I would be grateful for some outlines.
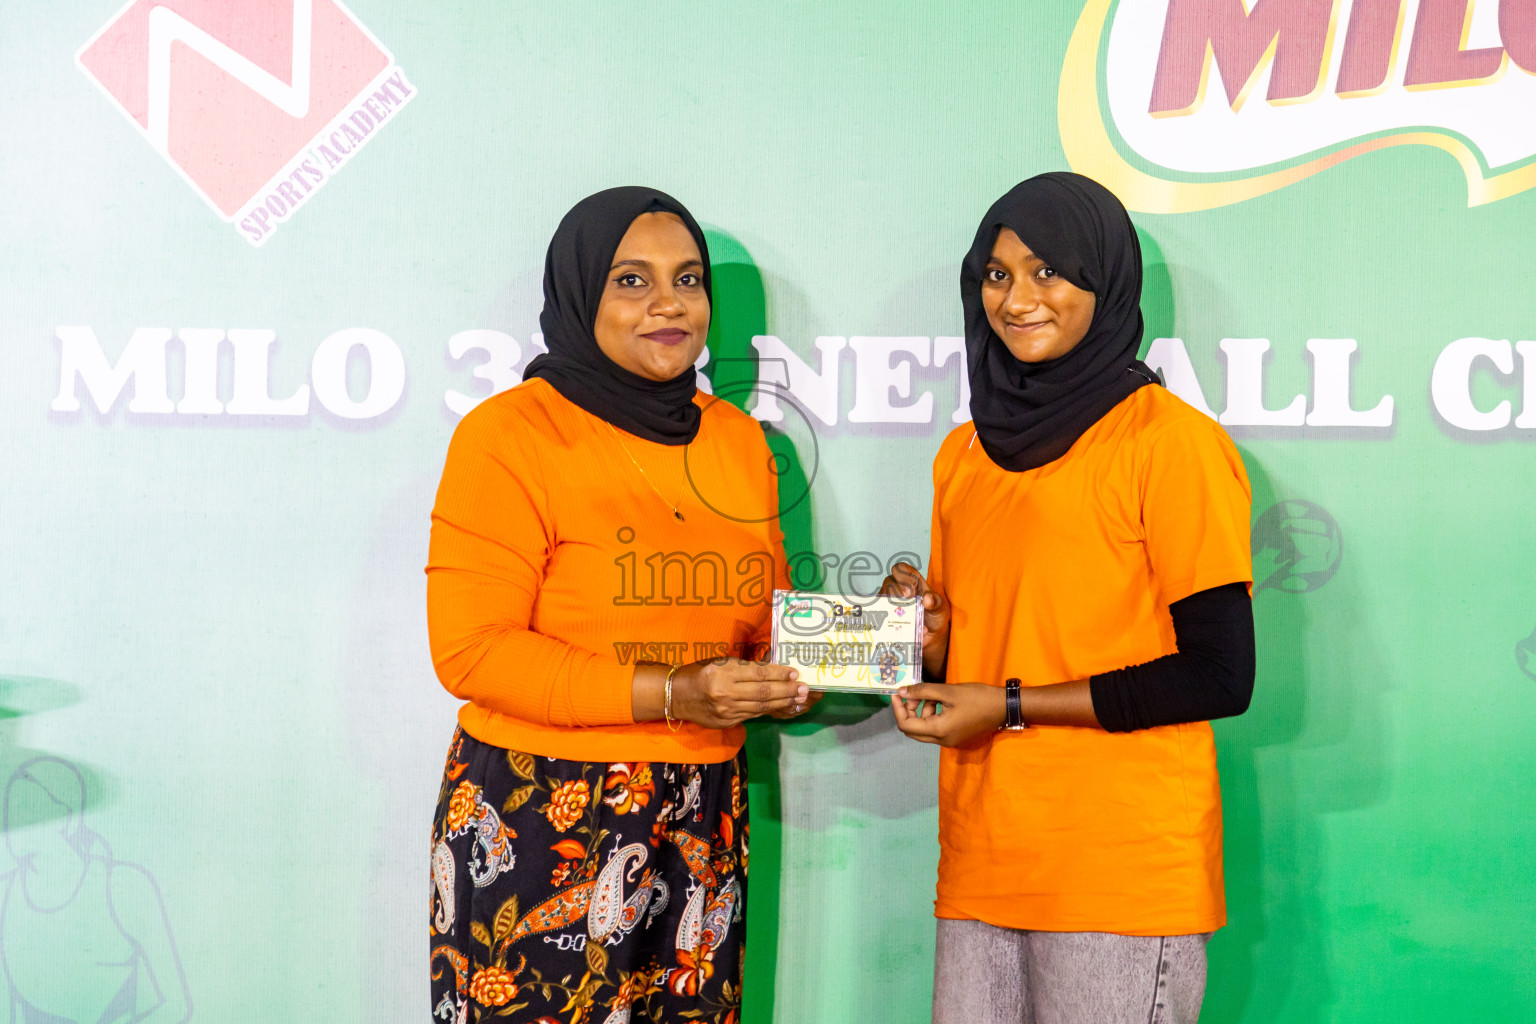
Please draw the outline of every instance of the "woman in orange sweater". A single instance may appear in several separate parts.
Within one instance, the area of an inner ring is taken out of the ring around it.
[[[480,404],[462,421],[451,442],[434,510],[428,576],[428,618],[434,664],[445,688],[466,702],[447,760],[432,836],[431,960],[433,1015],[452,1022],[502,1017],[562,1024],[695,1021],[735,1024],[740,997],[748,831],[742,721],[762,714],[793,716],[816,699],[788,668],[752,660],[766,642],[771,591],[787,582],[772,456],[753,419],[697,390],[694,365],[706,341],[712,306],[705,236],[682,204],[656,190],[618,187],[585,198],[563,218],[548,249],[541,323],[548,352],[530,363],[523,383]]]
[[[887,581],[888,592],[922,596],[925,609],[924,670],[945,683],[908,686],[892,703],[899,728],[915,739],[940,745],[938,923],[933,1020],[942,1024],[1195,1024],[1205,988],[1205,939],[1224,923],[1220,794],[1210,720],[1246,710],[1254,681],[1248,481],[1236,448],[1218,425],[1165,390],[1136,355],[1142,337],[1140,248],[1126,210],[1108,190],[1079,174],[1049,173],[1025,181],[998,200],[983,218],[961,273],[973,420],[949,434],[935,459],[931,557],[926,578],[902,564]]]

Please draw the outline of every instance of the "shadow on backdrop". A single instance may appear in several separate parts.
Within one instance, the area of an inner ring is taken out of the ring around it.
[[[821,774],[785,774],[785,757],[807,755],[817,743],[846,752],[855,763],[867,766],[880,758],[904,754],[920,763],[926,756],[896,732],[884,697],[829,692],[815,708],[793,721],[748,723],[746,747],[753,820],[743,1024],[769,1024],[779,1007],[777,986],[781,929],[786,911],[804,927],[806,892],[784,893],[784,875],[791,837],[802,831],[820,833],[817,860],[858,880],[856,861],[844,862],[858,842],[864,818],[903,819],[933,807],[937,794],[933,786],[852,785],[847,791]],[[834,588],[837,560],[827,565],[817,547],[817,515],[836,516],[830,492],[822,492],[819,510],[811,503],[830,430],[787,390],[787,367],[760,360],[751,337],[770,333],[766,279],[739,242],[722,232],[707,229],[716,297],[707,369],[716,395],[745,410],[754,407],[754,395],[772,396],[783,415],[780,421],[762,424],[778,472],[780,515],[793,588],[818,591]],[[843,988],[839,996],[857,1005],[875,1005],[893,998],[889,979],[911,976],[911,934],[881,933],[870,948],[880,967]],[[828,930],[869,936],[886,914],[871,906],[867,918],[856,912],[816,921],[820,941],[829,941]],[[773,281],[775,308],[793,307],[796,296],[791,282]],[[801,976],[783,991],[787,999],[819,984],[817,976]],[[805,1006],[785,1007],[785,1014],[803,1013]],[[796,961],[797,972],[818,966]],[[926,957],[917,974],[928,978]],[[891,428],[882,437],[907,436]],[[785,950],[797,949],[791,935]]]
[[[1346,538],[1332,515],[1319,504],[1283,496],[1252,450],[1240,449],[1253,491],[1253,603],[1258,673],[1252,706],[1246,715],[1214,723],[1223,797],[1225,875],[1229,923],[1211,940],[1208,987],[1201,1018],[1205,1022],[1256,1024],[1321,1019],[1335,999],[1324,900],[1319,890],[1328,873],[1326,815],[1378,803],[1385,783],[1385,659],[1364,623],[1355,579],[1341,572]],[[1138,228],[1144,259],[1145,346],[1158,337],[1178,337],[1173,271],[1157,241]],[[1313,635],[1311,595],[1327,585],[1327,631]],[[1180,271],[1182,284],[1212,293],[1208,300],[1220,302],[1219,290]],[[1342,642],[1312,644],[1327,637],[1348,638]]]
[[[1138,227],[1136,231],[1143,255],[1143,284],[1141,307],[1144,319],[1144,335],[1140,356],[1144,356],[1152,340],[1161,337],[1175,337],[1175,312],[1174,293],[1171,273],[1161,248],[1151,236]]]
[[[1215,723],[1224,798],[1225,857],[1229,923],[1210,943],[1210,982],[1201,1019],[1210,1022],[1265,1022],[1321,1019],[1336,997],[1322,884],[1329,874],[1327,816],[1378,803],[1386,783],[1385,659],[1364,623],[1354,577],[1343,571],[1346,539],[1330,512],[1312,502],[1278,497],[1274,483],[1250,451],[1241,452],[1253,487],[1254,523],[1252,541],[1258,674],[1252,708],[1245,716]],[[1327,636],[1347,640],[1313,645],[1311,595],[1327,586]]]
[[[780,723],[771,719],[747,722],[745,747],[750,813],[750,852],[742,1013],[743,1024],[769,1024],[774,1018],[783,852],[783,815],[779,781]],[[767,332],[767,300],[762,275],[744,247],[734,237],[717,229],[707,229],[714,298],[708,341],[710,359],[706,370],[715,394],[745,412],[752,407],[759,379],[757,353],[750,340]],[[765,425],[765,435],[779,475],[779,519],[788,552],[814,550],[814,527],[809,491],[812,482],[793,439],[784,432]]]
[[[22,763],[51,752],[28,747],[25,741],[25,728],[30,717],[71,706],[79,702],[81,698],[77,686],[60,680],[16,674],[0,676],[0,777],[8,777]],[[108,789],[109,780],[99,772],[88,768],[82,770],[93,806],[103,806],[113,801]]]

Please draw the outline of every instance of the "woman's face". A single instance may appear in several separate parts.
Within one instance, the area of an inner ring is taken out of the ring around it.
[[[982,276],[981,297],[990,325],[1016,359],[1030,364],[1056,359],[1070,352],[1085,336],[1091,324],[1096,304],[1094,293],[1076,287],[1038,258],[1010,228],[1002,227]]]
[[[711,309],[703,285],[703,265],[700,250],[682,220],[675,214],[657,211],[636,217],[617,247],[594,323],[594,335],[601,350],[620,367],[650,380],[663,381],[675,378],[695,363],[706,343]]]

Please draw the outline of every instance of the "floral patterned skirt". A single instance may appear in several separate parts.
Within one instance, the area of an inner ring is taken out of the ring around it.
[[[488,745],[459,730],[450,748],[432,833],[431,960],[433,1018],[451,1024],[502,1019],[511,1024],[737,1023],[740,1003],[748,828],[744,759],[703,765],[644,762],[601,764],[542,757]]]

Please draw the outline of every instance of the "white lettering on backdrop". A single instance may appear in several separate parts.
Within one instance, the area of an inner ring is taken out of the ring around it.
[[[309,415],[311,392],[325,411],[344,419],[373,419],[393,409],[405,391],[406,371],[404,356],[394,341],[380,331],[366,328],[346,328],[322,340],[311,360],[309,382],[284,399],[270,394],[270,369],[277,332],[267,329],[236,329],[184,328],[173,335],[183,346],[182,399],[173,405],[168,394],[168,344],[174,333],[164,328],[136,329],[115,364],[109,361],[93,329],[87,326],[62,326],[55,332],[60,348],[60,387],[50,406],[57,413],[80,412],[79,386],[83,384],[100,414],[110,413],[131,379],[134,393],[127,406],[129,413],[156,414],[303,417]],[[354,400],[348,381],[353,352],[359,350],[367,370],[367,387],[364,396]],[[220,349],[227,340],[233,358],[229,402],[219,400]]]
[[[1507,397],[1487,411],[1479,410],[1473,399],[1473,380],[1479,358],[1485,359],[1503,376],[1514,374],[1514,353],[1518,351],[1523,365],[1522,412],[1514,421],[1515,428],[1536,428],[1536,341],[1522,341],[1513,346],[1507,341],[1468,336],[1453,342],[1442,351],[1434,367],[1431,380],[1431,395],[1436,411],[1450,425],[1467,431],[1491,431],[1507,427],[1511,422],[1512,404]]]
[[[55,413],[80,413],[82,387],[99,414],[110,414],[127,395],[126,410],[131,415],[306,417],[313,403],[332,415],[349,420],[373,420],[396,408],[404,394],[408,367],[400,347],[381,331],[359,327],[341,329],[322,340],[310,359],[308,380],[283,397],[270,393],[276,333],[271,329],[138,328],[113,360],[108,357],[92,327],[61,325],[55,332],[60,354],[59,386],[50,406]],[[750,413],[765,423],[782,422],[787,401],[824,426],[857,425],[962,423],[970,416],[963,338],[950,336],[821,336],[813,341],[815,366],[775,335],[751,338],[760,369]],[[1310,389],[1266,405],[1266,370],[1275,356],[1268,338],[1222,338],[1217,345],[1225,362],[1224,409],[1214,412],[1182,338],[1156,338],[1148,349],[1145,361],[1162,375],[1170,391],[1226,426],[1285,432],[1317,428],[1391,432],[1397,410],[1394,397],[1357,395],[1352,374],[1362,356],[1356,339],[1312,338],[1304,345],[1311,362]],[[1536,429],[1536,342],[1467,337],[1451,342],[1439,354],[1430,373],[1430,404],[1443,423],[1460,430]],[[458,417],[487,397],[520,383],[527,361],[544,349],[542,335],[532,334],[527,345],[498,330],[473,328],[450,336],[446,352],[455,361],[479,359],[467,367],[483,394],[446,390],[444,405]],[[180,399],[172,400],[172,341],[180,343]],[[221,364],[228,364],[227,400],[221,397]],[[1502,387],[1508,394],[1491,404],[1480,397]],[[920,387],[913,368],[922,370],[930,386]],[[708,365],[707,350],[696,365]]]

